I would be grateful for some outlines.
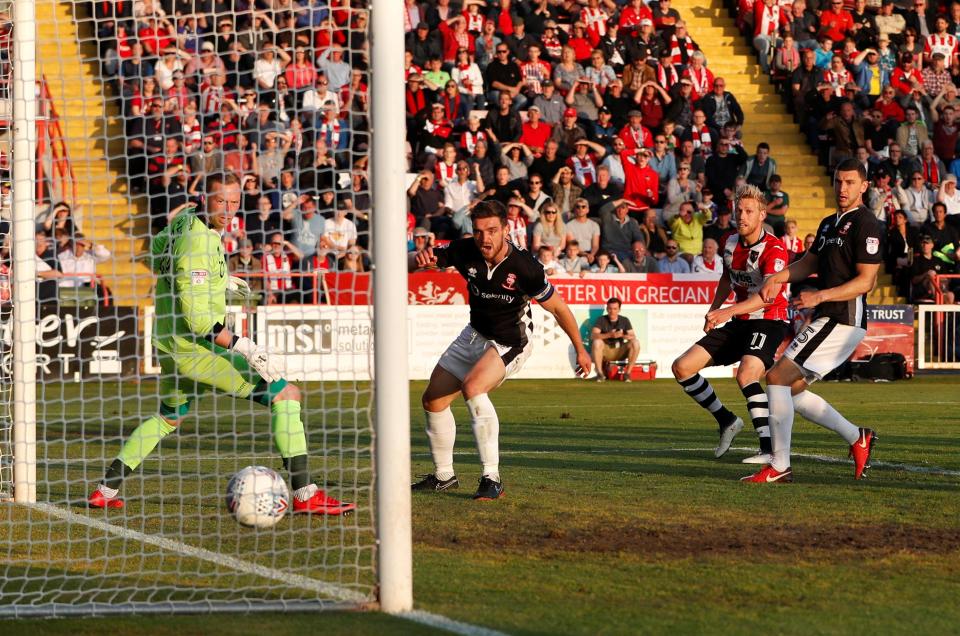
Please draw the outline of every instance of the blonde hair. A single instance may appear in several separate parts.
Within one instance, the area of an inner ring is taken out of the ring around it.
[[[739,210],[742,201],[747,200],[752,200],[756,201],[761,211],[766,211],[767,205],[767,201],[763,192],[756,186],[749,184],[744,184],[737,187],[735,198],[735,209]]]

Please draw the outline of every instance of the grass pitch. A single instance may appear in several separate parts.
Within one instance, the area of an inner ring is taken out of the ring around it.
[[[854,422],[878,430],[879,440],[868,479],[855,483],[843,440],[798,418],[794,432],[794,485],[747,486],[736,480],[752,470],[738,461],[755,449],[749,423],[726,458],[712,459],[717,425],[670,381],[628,384],[566,381],[509,381],[492,395],[501,419],[501,470],[507,497],[495,503],[471,501],[479,469],[465,408],[456,404],[458,492],[414,495],[415,591],[418,608],[513,634],[770,633],[955,633],[960,620],[960,421],[956,378],[941,376],[889,384],[820,384],[814,388]],[[356,498],[363,508],[349,520],[288,520],[272,535],[239,530],[223,508],[221,492],[231,472],[258,457],[271,462],[267,419],[228,399],[201,401],[201,410],[130,483],[128,517],[122,520],[74,505],[71,511],[331,583],[363,595],[373,586],[369,469],[368,440],[363,395],[313,384],[307,387],[310,444],[328,448],[312,465],[334,494]],[[251,596],[293,600],[317,596],[96,531],[58,523],[8,506],[1,512],[0,568],[8,568],[0,599],[19,589],[42,599],[90,599],[90,590],[154,582],[152,594],[178,601],[235,593],[239,585]],[[142,412],[149,412],[152,384],[92,387],[47,387],[43,416],[48,442],[41,497],[78,504]],[[0,632],[95,634],[119,631],[134,633],[297,633],[318,628],[331,633],[432,633],[420,625],[376,615],[348,614],[221,617],[32,620],[0,623]],[[413,410],[414,471],[425,474],[431,466],[419,408]],[[732,380],[712,382],[727,406],[747,419],[742,397]],[[238,441],[207,435],[235,418],[244,423]],[[24,575],[47,574],[58,590],[38,590]],[[338,409],[321,432],[318,411],[324,406]],[[412,404],[417,405],[422,383],[413,384]]]

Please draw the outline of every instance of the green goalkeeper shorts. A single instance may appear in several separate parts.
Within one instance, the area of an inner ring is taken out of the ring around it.
[[[202,394],[209,388],[214,388],[224,393],[240,398],[250,398],[269,406],[273,398],[286,384],[285,379],[268,385],[250,366],[242,355],[206,341],[199,341],[186,345],[181,340],[176,353],[158,351],[161,370],[160,393],[162,415],[169,416],[186,414],[192,399]]]

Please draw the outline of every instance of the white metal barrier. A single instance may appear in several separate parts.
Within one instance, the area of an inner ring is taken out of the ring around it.
[[[918,305],[918,328],[917,357],[918,369],[960,369],[960,341],[957,336],[960,329],[960,305],[922,305]]]

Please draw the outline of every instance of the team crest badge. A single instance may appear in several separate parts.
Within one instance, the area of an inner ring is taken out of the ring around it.
[[[514,273],[509,273],[506,278],[502,286],[506,290],[512,291],[516,289],[515,284],[516,286],[516,277]]]
[[[774,262],[774,272],[778,272],[782,271],[786,264],[784,260],[782,259],[775,259]]]
[[[471,278],[476,277],[477,273],[477,269],[473,267],[469,267],[467,271],[467,275]]]
[[[839,231],[839,235],[846,235],[851,226],[852,222],[853,221],[847,221],[843,228]]]
[[[877,254],[879,250],[879,239],[874,237],[868,237],[866,240],[866,252],[871,255]]]

